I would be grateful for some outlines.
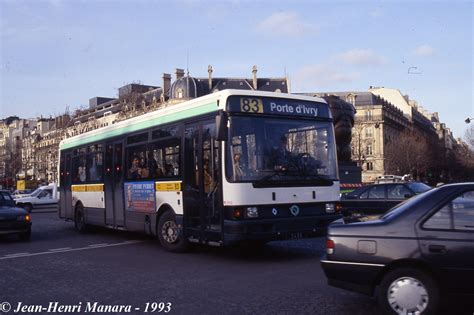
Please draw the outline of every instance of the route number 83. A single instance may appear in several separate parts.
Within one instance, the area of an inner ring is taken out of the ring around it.
[[[242,112],[255,113],[263,113],[263,105],[261,99],[249,98],[241,98],[240,101],[241,110]]]

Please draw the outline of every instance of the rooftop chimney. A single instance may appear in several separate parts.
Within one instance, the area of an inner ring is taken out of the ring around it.
[[[176,80],[178,80],[183,77],[184,77],[185,72],[184,71],[183,69],[176,68],[176,73],[175,71],[176,76]]]
[[[253,79],[253,86],[254,90],[257,90],[257,68],[255,64],[252,69]]]
[[[212,88],[212,75],[213,69],[211,65],[208,65],[208,81],[209,89],[211,92]]]
[[[163,73],[163,78],[162,76],[163,82],[163,94],[162,94],[164,98],[167,97],[169,97],[171,82],[171,75],[167,73]]]

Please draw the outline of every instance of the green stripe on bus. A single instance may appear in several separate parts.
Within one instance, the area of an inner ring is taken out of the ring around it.
[[[74,140],[69,143],[63,144],[59,149],[62,150],[84,145],[85,144],[92,143],[114,137],[122,134],[129,133],[172,122],[212,112],[218,109],[216,101],[208,104],[178,112],[165,115],[133,124],[125,126],[121,128],[112,130],[98,134],[90,136],[86,138]]]

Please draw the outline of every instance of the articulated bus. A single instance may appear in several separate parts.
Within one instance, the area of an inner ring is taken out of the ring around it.
[[[340,217],[337,205],[339,198],[339,185],[334,131],[330,109],[326,102],[320,98],[278,93],[237,90],[225,90],[177,104],[168,104],[155,111],[63,140],[60,144],[60,218],[74,221],[76,230],[83,232],[90,224],[115,229],[143,232],[157,237],[164,248],[170,251],[184,251],[190,242],[221,246],[243,241],[251,243],[323,235],[329,223]]]

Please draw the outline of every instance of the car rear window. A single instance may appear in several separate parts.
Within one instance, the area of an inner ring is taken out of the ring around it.
[[[383,185],[377,185],[379,186],[375,186],[370,189],[368,197],[370,199],[384,199],[385,197],[385,186]]]
[[[411,183],[407,185],[417,194],[418,194],[422,193],[431,189],[431,187],[423,183]]]
[[[429,198],[429,197],[432,193],[436,193],[437,189],[434,189],[420,194],[413,197],[404,201],[388,211],[379,219],[384,220],[388,220],[392,219],[396,217],[408,209],[414,204],[423,199],[426,197]]]
[[[387,188],[388,199],[406,199],[406,195],[414,195],[402,184],[399,184],[395,185],[388,185]]]

